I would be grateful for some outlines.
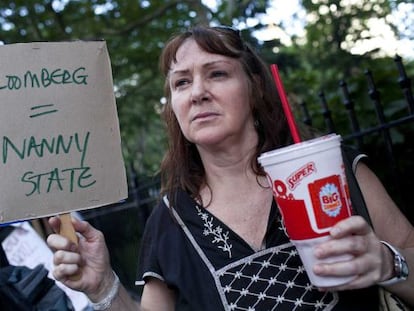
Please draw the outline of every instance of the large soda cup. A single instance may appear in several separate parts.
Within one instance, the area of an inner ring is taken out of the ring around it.
[[[337,222],[351,216],[351,205],[340,146],[341,136],[334,134],[324,136],[298,143],[261,154],[258,159],[267,174],[272,187],[274,196],[284,221],[286,231],[291,241],[295,245],[304,264],[305,269],[313,285],[320,287],[326,287],[335,286],[347,283],[355,277],[321,277],[314,274],[312,268],[319,260],[314,257],[314,247],[322,242],[330,239],[329,231]],[[320,261],[327,262],[336,262],[352,259],[351,255],[346,255],[327,258]]]

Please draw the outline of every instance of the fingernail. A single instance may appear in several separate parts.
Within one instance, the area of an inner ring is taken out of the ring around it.
[[[320,258],[321,254],[322,256],[322,251],[321,250],[317,248],[317,249],[314,250],[314,254],[316,258]]]
[[[317,274],[321,273],[323,270],[321,266],[319,265],[315,265],[313,268],[314,273]]]

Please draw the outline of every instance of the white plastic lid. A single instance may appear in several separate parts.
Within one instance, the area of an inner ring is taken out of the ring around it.
[[[280,163],[294,159],[318,153],[325,150],[332,148],[336,148],[339,146],[342,139],[341,136],[333,133],[334,134],[330,134],[305,141],[287,146],[263,153],[258,158],[258,162],[263,166],[274,165],[272,164]]]

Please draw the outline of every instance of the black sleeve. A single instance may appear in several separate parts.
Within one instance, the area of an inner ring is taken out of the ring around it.
[[[357,181],[354,173],[355,173],[356,164],[360,161],[364,161],[364,163],[368,163],[366,155],[351,147],[343,144],[341,147],[346,176],[347,178],[348,187],[352,204],[352,208],[355,214],[362,216],[372,227],[372,223],[364,198]]]
[[[164,217],[164,210],[168,209],[162,202],[154,208],[146,223],[145,228],[141,242],[137,274],[136,285],[144,285],[146,277],[155,277],[163,281],[162,273],[158,258],[159,240],[162,228],[162,220]]]

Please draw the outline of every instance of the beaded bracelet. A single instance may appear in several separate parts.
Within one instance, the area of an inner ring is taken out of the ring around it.
[[[112,302],[117,294],[119,289],[120,283],[119,276],[118,278],[117,274],[113,271],[115,278],[114,282],[107,296],[105,297],[100,301],[95,303],[91,301],[92,307],[95,310],[105,310],[109,308],[111,306]]]

